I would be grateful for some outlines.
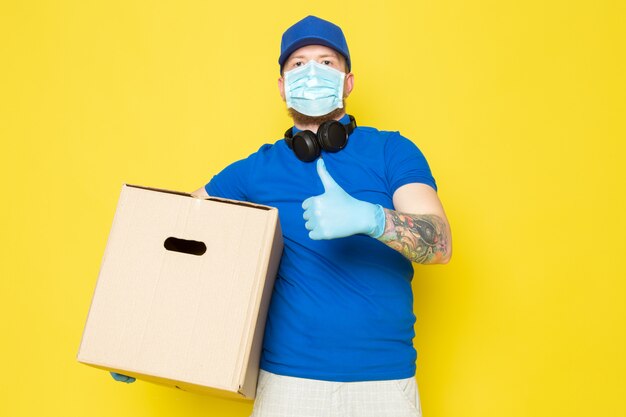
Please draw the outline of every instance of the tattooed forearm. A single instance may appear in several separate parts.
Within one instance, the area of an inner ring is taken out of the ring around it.
[[[446,223],[437,215],[420,215],[400,213],[392,210],[385,209],[386,221],[384,234],[378,239],[399,252],[413,262],[425,264],[446,262],[450,255],[449,238]]]

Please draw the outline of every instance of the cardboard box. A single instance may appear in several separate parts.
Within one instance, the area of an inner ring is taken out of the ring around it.
[[[266,315],[283,245],[277,208],[215,198],[199,199],[185,193],[128,185],[123,185],[78,354],[78,361],[89,365],[189,391],[209,392],[253,400],[255,394]]]

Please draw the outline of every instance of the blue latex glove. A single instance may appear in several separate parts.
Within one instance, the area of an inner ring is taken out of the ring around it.
[[[306,199],[301,206],[304,210],[303,218],[306,222],[305,226],[309,233],[309,237],[314,240],[331,239],[349,236],[356,234],[364,234],[377,238],[383,234],[385,226],[385,214],[382,206],[355,199],[343,190],[330,175],[326,169],[324,161],[320,158],[317,162],[317,171],[325,190],[323,194]]]
[[[118,381],[127,383],[131,383],[135,381],[137,379],[125,375],[113,372],[110,372],[110,373],[115,380]]]

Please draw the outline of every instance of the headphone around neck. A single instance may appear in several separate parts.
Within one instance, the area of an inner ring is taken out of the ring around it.
[[[316,159],[320,156],[322,150],[329,152],[337,152],[345,147],[349,136],[357,126],[355,118],[348,114],[350,121],[347,125],[334,120],[324,122],[318,127],[317,134],[309,130],[300,131],[294,135],[293,128],[289,128],[285,133],[284,138],[289,147],[301,161],[310,162]]]

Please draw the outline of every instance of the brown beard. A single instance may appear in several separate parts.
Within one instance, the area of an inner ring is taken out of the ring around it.
[[[338,120],[346,111],[346,101],[344,98],[343,103],[343,108],[338,108],[334,110],[327,114],[320,116],[309,116],[301,113],[292,108],[287,109],[290,117],[291,117],[296,125],[307,126],[313,125],[318,126],[327,121],[334,120]]]

